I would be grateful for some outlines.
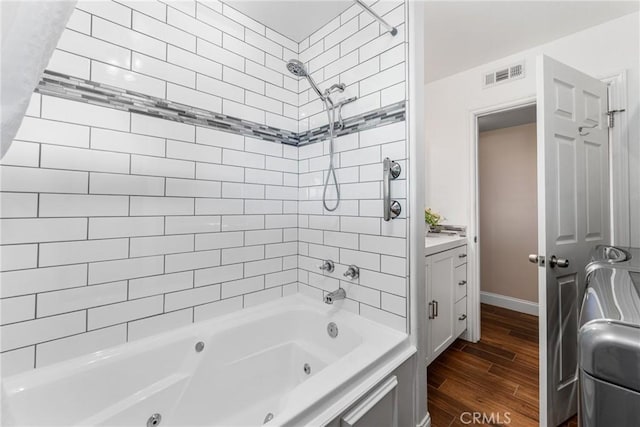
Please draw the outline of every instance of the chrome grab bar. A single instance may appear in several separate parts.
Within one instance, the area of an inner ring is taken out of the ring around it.
[[[392,179],[396,179],[401,173],[401,166],[387,157],[383,162],[383,217],[385,221],[388,221],[399,216],[401,212],[401,206],[399,202],[391,199],[390,193],[391,181]]]

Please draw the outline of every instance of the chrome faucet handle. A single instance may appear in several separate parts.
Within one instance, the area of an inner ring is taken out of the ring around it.
[[[349,278],[352,280],[356,280],[359,276],[359,269],[358,267],[354,265],[350,265],[347,270],[344,274],[344,276]]]
[[[331,273],[335,270],[335,265],[333,261],[331,260],[324,260],[322,265],[318,267],[321,270]]]

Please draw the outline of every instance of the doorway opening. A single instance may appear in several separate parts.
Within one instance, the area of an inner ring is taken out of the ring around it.
[[[537,212],[537,160],[536,105],[532,104],[478,117],[477,162],[479,243],[480,299],[482,303],[537,316],[538,282],[538,270],[536,266],[528,262],[528,255],[537,252],[538,225]]]
[[[479,341],[472,342],[459,339],[448,349],[429,365],[429,406],[431,415],[443,425],[450,421],[453,403],[469,407],[491,395],[491,405],[496,411],[488,416],[498,417],[495,422],[526,426],[539,426],[539,326],[537,305],[538,293],[538,267],[528,262],[528,255],[537,251],[538,240],[537,201],[537,153],[536,102],[529,100],[498,110],[483,112],[474,116],[475,137],[475,153],[477,193],[477,234],[479,239],[475,256],[479,272]]]

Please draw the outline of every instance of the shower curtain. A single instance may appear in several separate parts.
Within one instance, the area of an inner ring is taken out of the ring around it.
[[[31,97],[66,25],[75,7],[76,1],[59,0],[25,1],[4,0],[0,2],[0,12],[2,16],[1,66],[0,107],[1,122],[0,159],[6,153],[19,128]]]

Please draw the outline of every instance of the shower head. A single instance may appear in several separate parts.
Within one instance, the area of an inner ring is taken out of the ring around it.
[[[292,59],[287,62],[287,70],[297,77],[305,77],[309,83],[312,88],[323,102],[327,99],[322,93],[311,76],[308,74],[306,69],[304,65],[300,60]]]
[[[298,77],[307,77],[308,75],[305,68],[303,63],[298,60],[292,59],[288,61],[287,66],[288,71],[292,73],[294,75]]]

